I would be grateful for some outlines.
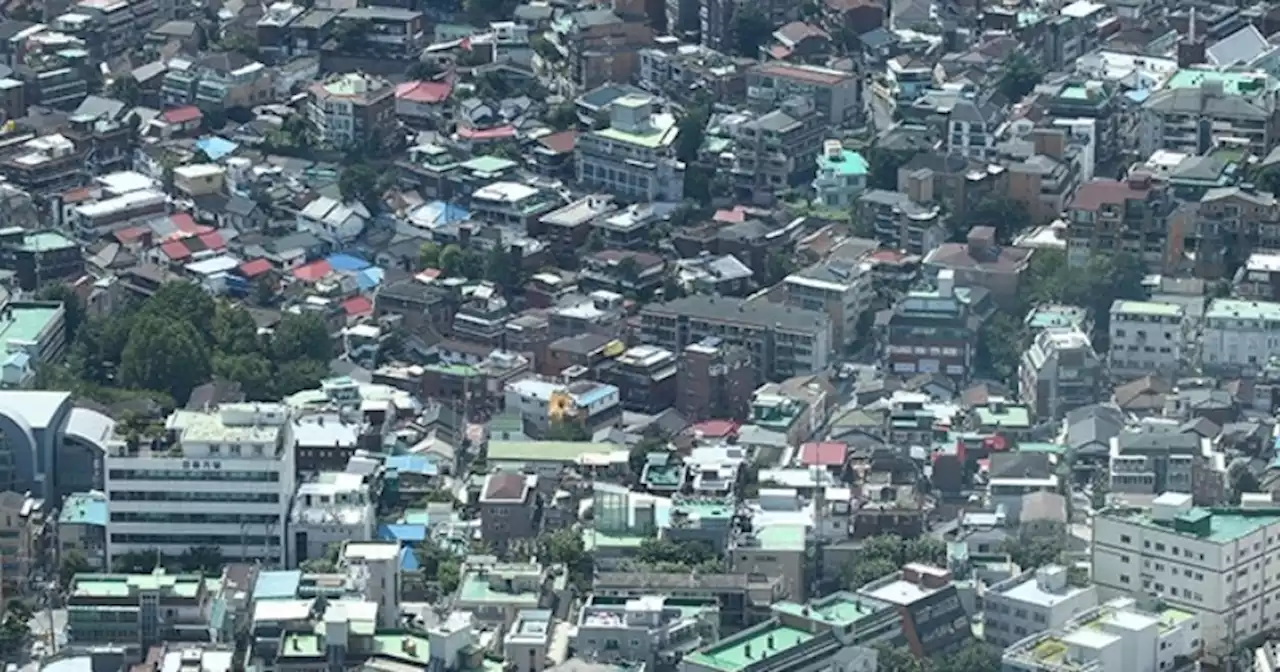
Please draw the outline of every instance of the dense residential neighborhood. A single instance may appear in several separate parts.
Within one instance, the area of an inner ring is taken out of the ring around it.
[[[1273,3],[1121,0],[805,0],[795,3],[731,0],[281,0],[267,3],[131,0],[0,0],[0,666],[20,672],[1277,672],[1280,650],[1280,427],[1280,10]]]

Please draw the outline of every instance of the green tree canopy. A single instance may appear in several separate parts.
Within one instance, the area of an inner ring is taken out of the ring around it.
[[[730,32],[733,48],[737,55],[754,59],[759,58],[760,48],[770,40],[775,28],[758,3],[743,3],[737,5],[730,23]]]
[[[333,357],[333,342],[328,328],[320,317],[313,313],[288,313],[284,315],[273,331],[271,339],[271,349],[277,362],[285,363],[300,360],[322,361],[326,363]]]
[[[1018,102],[1035,88],[1042,81],[1044,74],[1043,70],[1025,53],[1019,52],[1012,56],[1005,66],[1004,71],[999,83],[1000,91],[1012,102]]]
[[[855,590],[879,578],[898,570],[905,564],[915,562],[946,567],[946,548],[942,541],[929,537],[906,540],[896,535],[882,535],[868,538],[850,561],[841,570],[843,582],[849,590]]]
[[[211,372],[208,348],[191,323],[165,318],[152,314],[144,314],[135,321],[120,361],[120,380],[126,386],[164,391],[176,399],[186,399],[194,388],[208,380]]]
[[[358,163],[344,168],[339,176],[339,191],[344,200],[348,202],[360,202],[371,210],[376,210],[380,200],[377,188],[379,177],[377,170],[367,163]]]

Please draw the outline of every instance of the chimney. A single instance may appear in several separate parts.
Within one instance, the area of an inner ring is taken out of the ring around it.
[[[1179,68],[1186,68],[1196,65],[1205,63],[1206,44],[1203,37],[1198,35],[1196,11],[1194,7],[1190,9],[1187,35],[1178,41],[1177,50],[1177,64]]]
[[[969,232],[967,238],[967,245],[970,256],[979,260],[986,259],[992,256],[996,247],[996,233],[994,228],[989,226],[975,226]]]
[[[939,297],[950,298],[953,294],[955,286],[955,278],[953,269],[943,269],[939,271],[937,279],[937,289]]]

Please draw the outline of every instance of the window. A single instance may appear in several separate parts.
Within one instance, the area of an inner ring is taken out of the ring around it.
[[[1132,543],[1132,538],[1128,535],[1121,535],[1120,538],[1121,543],[1127,544]]]
[[[1122,574],[1120,578],[1121,583],[1126,584],[1130,584],[1130,576]],[[1159,589],[1159,584],[1157,584],[1157,589]]]

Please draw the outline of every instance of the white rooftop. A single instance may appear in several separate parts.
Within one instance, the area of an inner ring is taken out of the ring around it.
[[[514,182],[496,182],[474,191],[471,198],[486,201],[499,201],[509,203],[515,203],[532,197],[539,193],[539,190],[528,185]]]

